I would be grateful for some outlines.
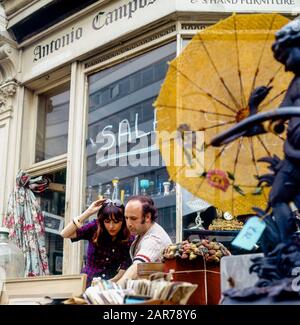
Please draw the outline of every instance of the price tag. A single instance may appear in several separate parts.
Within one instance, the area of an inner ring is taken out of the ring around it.
[[[266,226],[266,223],[262,220],[257,217],[251,217],[246,223],[235,239],[233,240],[232,245],[242,248],[249,251],[253,248],[261,236]]]

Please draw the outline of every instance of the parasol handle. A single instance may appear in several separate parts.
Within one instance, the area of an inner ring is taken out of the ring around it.
[[[228,130],[218,135],[212,139],[211,144],[212,146],[217,147],[225,144],[229,138],[233,137],[240,134],[240,136],[245,135],[245,133],[249,128],[262,123],[266,121],[286,120],[295,117],[300,117],[300,107],[290,106],[285,107],[281,107],[273,111],[271,111],[260,113],[250,116],[238,123],[234,126]],[[235,140],[236,138],[232,139]]]

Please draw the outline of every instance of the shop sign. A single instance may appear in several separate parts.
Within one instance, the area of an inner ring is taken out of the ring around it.
[[[74,31],[74,27],[72,27],[71,31],[67,32],[63,35],[54,39],[50,40],[48,43],[44,44],[40,44],[35,47],[33,51],[33,62],[37,62],[43,58],[45,58],[53,53],[60,50],[65,47],[67,47],[73,43],[77,43],[75,42],[81,39],[83,35],[83,28],[79,27],[75,30]]]
[[[57,31],[43,40],[39,40],[33,44],[23,49],[22,62],[23,71],[19,79],[24,82],[42,74],[52,69],[62,65],[90,52],[103,45],[154,21],[158,20],[171,13],[176,11],[176,1],[156,0],[120,0],[112,4],[94,11],[78,21],[70,24],[63,29]]]
[[[124,19],[132,19],[133,17],[137,11],[153,5],[157,0],[133,0],[126,3],[128,4],[123,4],[110,11],[104,12],[106,11],[100,11],[94,18],[92,22],[92,26],[94,30],[99,30],[106,26],[110,25],[117,21]]]
[[[48,71],[96,50],[97,48],[122,36],[175,12],[245,12],[300,12],[300,0],[168,0],[120,0],[112,4],[94,11],[78,21],[71,23],[63,29],[57,31],[46,38],[38,41],[28,47],[24,47],[22,57],[22,71],[18,78],[24,82],[34,78]]]
[[[177,10],[189,9],[193,11],[198,11],[227,12],[260,12],[285,13],[283,12],[291,13],[295,13],[295,14],[300,12],[300,0],[187,0],[185,1],[177,0]]]

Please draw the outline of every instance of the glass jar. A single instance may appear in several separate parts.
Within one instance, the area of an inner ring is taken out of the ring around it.
[[[24,277],[25,273],[25,262],[24,255],[21,249],[16,246],[9,238],[9,230],[6,228],[0,227],[0,265],[1,277],[8,278],[13,278]]]
[[[113,187],[112,200],[118,200],[120,199],[119,186],[119,179],[120,178],[116,177],[112,180]]]

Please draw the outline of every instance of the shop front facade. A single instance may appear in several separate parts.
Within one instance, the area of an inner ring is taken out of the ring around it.
[[[22,6],[13,5],[13,1],[4,1],[2,15],[7,17],[2,24],[0,55],[1,76],[0,91],[0,137],[2,152],[0,163],[0,216],[4,215],[9,195],[13,188],[16,175],[20,168],[32,175],[48,177],[51,181],[50,188],[38,198],[45,217],[47,249],[51,274],[78,274],[84,262],[86,249],[83,244],[61,239],[59,234],[63,226],[84,210],[94,200],[101,196],[120,199],[125,202],[133,194],[147,194],[153,198],[159,212],[158,221],[168,233],[174,242],[182,240],[186,207],[183,202],[193,197],[179,186],[171,181],[155,140],[156,116],[153,105],[167,72],[168,62],[177,56],[196,32],[228,16],[233,12],[280,12],[293,19],[300,10],[299,0],[255,1],[232,0],[228,1],[180,0],[128,0],[106,1],[89,1],[74,13],[48,25],[50,18],[38,32],[25,32],[26,18],[41,10],[43,2],[51,5],[51,1],[41,1],[40,6],[34,1],[21,1]],[[5,31],[6,22],[9,33]]]

